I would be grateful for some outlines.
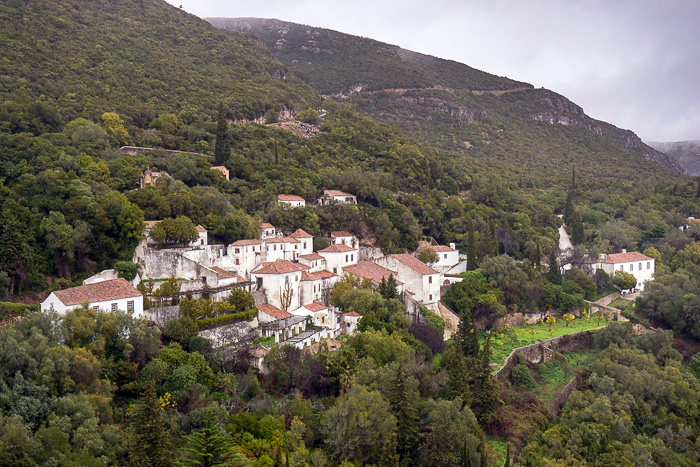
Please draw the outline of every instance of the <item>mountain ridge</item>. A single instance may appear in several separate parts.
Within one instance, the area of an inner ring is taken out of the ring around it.
[[[691,175],[696,176],[700,175],[700,140],[687,140],[689,141],[669,142],[660,142],[648,141],[647,144],[655,149],[676,159],[681,166]]]
[[[589,117],[582,108],[565,97],[547,89],[535,88],[531,84],[496,76],[453,61],[430,56],[373,40],[325,29],[270,19],[248,18],[204,18],[215,26],[248,34],[266,45],[277,58],[326,96],[352,102],[364,115],[396,125],[406,133],[424,142],[447,150],[476,152],[487,158],[497,158],[525,147],[535,164],[542,167],[550,165],[547,160],[540,160],[543,143],[553,155],[560,148],[570,146],[570,138],[588,142],[590,154],[617,152],[606,161],[601,160],[605,177],[615,177],[619,168],[634,162],[628,157],[636,157],[659,164],[674,172],[683,173],[683,169],[676,160],[648,146],[633,132]],[[528,139],[527,135],[537,135],[539,140],[534,144],[516,143]],[[570,134],[580,132],[594,133],[595,141],[585,134]],[[553,130],[542,127],[542,122],[559,128]]]

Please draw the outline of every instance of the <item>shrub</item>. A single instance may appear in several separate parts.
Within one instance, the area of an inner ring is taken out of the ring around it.
[[[526,364],[520,363],[513,368],[511,375],[513,382],[517,385],[528,389],[532,389],[536,386],[536,382],[530,370]]]
[[[444,319],[438,315],[434,313],[427,308],[421,305],[420,311],[423,316],[428,324],[432,326],[439,334],[440,336],[444,336],[445,324]]]
[[[254,313],[250,310],[243,311],[245,312],[236,313],[220,316],[213,318],[198,320],[197,323],[200,331],[211,327],[212,327],[232,322],[248,320],[251,320],[254,315]]]

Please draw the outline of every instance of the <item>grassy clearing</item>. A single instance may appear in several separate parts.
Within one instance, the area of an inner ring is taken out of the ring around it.
[[[491,362],[497,364],[500,368],[508,356],[514,349],[560,336],[577,332],[599,328],[609,325],[609,321],[605,321],[602,317],[596,315],[586,319],[576,319],[570,322],[568,327],[563,319],[557,319],[555,324],[551,324],[543,323],[539,324],[535,323],[517,327],[498,330],[492,336],[492,351]],[[482,335],[482,344],[484,339]]]
[[[618,298],[611,302],[608,306],[624,311],[633,311],[634,305],[634,300],[629,300],[622,298]]]
[[[539,385],[533,392],[542,400],[545,405],[549,405],[557,396],[565,385],[571,380],[577,367],[588,366],[597,358],[600,352],[571,352],[564,355],[566,361],[566,365],[556,361],[551,362],[535,364],[535,371],[540,378]]]

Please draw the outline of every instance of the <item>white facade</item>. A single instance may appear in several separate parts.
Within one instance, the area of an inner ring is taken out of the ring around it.
[[[261,259],[263,244],[261,240],[255,239],[250,240],[240,240],[233,243],[228,247],[228,255],[231,259],[234,266],[240,275],[247,277],[250,271],[261,263]]]
[[[283,194],[277,196],[278,200],[278,204],[285,207],[301,207],[305,206],[305,200],[299,196]]]
[[[334,284],[339,280],[339,276],[327,271],[321,271],[313,272],[303,271],[301,276],[300,303],[309,303],[318,301],[325,302]]]
[[[628,253],[623,251],[623,253],[605,255],[601,254],[598,261],[592,265],[594,273],[598,269],[602,269],[612,277],[615,271],[623,271],[633,274],[637,280],[637,284],[636,288],[643,290],[646,283],[653,280],[655,269],[655,259],[638,252],[632,252]]]
[[[308,272],[315,272],[327,269],[326,268],[326,263],[324,257],[316,253],[311,253],[313,254],[300,255],[298,259],[299,263],[304,265],[308,267]]]
[[[348,193],[343,192],[339,190],[324,190],[324,194],[319,200],[319,204],[323,205],[328,204],[334,203],[356,205],[357,203],[356,196]]]
[[[276,237],[276,228],[272,225],[268,223],[262,223],[260,227],[260,234],[261,232],[260,238],[263,239],[272,238]]]
[[[376,259],[376,263],[391,270],[397,271],[397,279],[403,283],[406,291],[413,293],[413,298],[418,302],[429,307],[436,305],[440,298],[441,273],[423,263],[413,256],[406,254],[398,254],[396,255],[391,255]]]
[[[302,272],[301,268],[288,261],[278,261],[270,263],[264,263],[253,270],[250,274],[255,288],[264,290],[269,304],[279,308],[284,308],[282,302],[284,294],[291,295],[288,309],[295,309],[300,306],[301,284],[301,276]]]
[[[124,279],[120,278],[114,280],[104,281],[52,292],[41,304],[41,311],[53,310],[64,315],[68,310],[79,308],[83,303],[87,303],[90,308],[109,312],[124,311],[131,313],[134,317],[139,318],[143,316],[143,296]]]
[[[323,256],[326,262],[326,270],[338,275],[342,275],[344,266],[357,264],[358,260],[358,250],[339,244],[341,245],[332,245],[325,249],[318,251],[319,255]]]
[[[439,270],[447,270],[453,267],[459,263],[459,251],[454,248],[453,244],[449,247],[443,245],[431,246],[427,247],[431,249],[438,255],[438,260],[430,266]]]

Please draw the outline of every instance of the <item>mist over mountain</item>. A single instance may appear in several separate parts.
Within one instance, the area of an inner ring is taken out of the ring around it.
[[[665,142],[650,142],[647,142],[647,144],[660,152],[672,157],[677,160],[680,165],[691,175],[695,176],[700,175],[700,141]]]

